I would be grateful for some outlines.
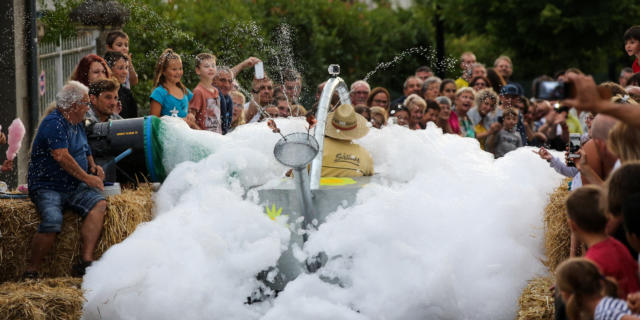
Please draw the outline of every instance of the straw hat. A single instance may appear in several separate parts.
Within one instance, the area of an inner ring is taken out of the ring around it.
[[[348,104],[341,104],[335,111],[328,114],[325,131],[325,135],[340,140],[351,140],[358,139],[365,136],[368,132],[367,121],[364,117],[356,113],[352,105]]]

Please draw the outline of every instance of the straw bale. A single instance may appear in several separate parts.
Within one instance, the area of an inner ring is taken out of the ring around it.
[[[529,281],[527,286],[523,291],[519,299],[519,303],[520,309],[516,317],[517,320],[533,320],[554,319],[554,299],[552,291],[550,289],[553,284],[553,278],[549,276],[545,277],[539,277]]]
[[[569,258],[570,250],[570,230],[566,218],[566,206],[565,202],[569,194],[568,186],[568,178],[554,192],[550,197],[550,199],[544,211],[545,242],[544,240],[546,258],[543,262],[552,273],[562,261]]]
[[[18,280],[24,272],[30,252],[30,244],[40,222],[40,218],[31,200],[0,199],[0,231],[2,235],[0,239],[0,282]],[[124,189],[122,194],[109,197],[103,232],[99,240],[96,251],[96,258],[100,257],[109,247],[120,242],[133,232],[140,223],[151,220],[152,212],[151,187],[146,184],[141,184],[137,190]],[[62,230],[58,236],[54,247],[44,261],[40,272],[43,277],[61,277],[70,275],[72,265],[78,262],[80,253],[81,243],[80,231],[81,221],[75,213],[65,211]]]
[[[0,285],[0,320],[11,319],[34,319],[39,320],[50,319],[54,320],[71,319],[80,319],[82,312],[82,308],[85,300],[83,297],[80,278],[52,278],[36,281],[31,280],[23,282],[8,282]]]

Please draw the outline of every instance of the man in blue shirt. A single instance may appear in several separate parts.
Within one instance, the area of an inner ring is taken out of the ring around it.
[[[101,167],[95,164],[87,140],[83,124],[89,105],[88,87],[76,81],[70,81],[56,96],[56,108],[44,118],[39,127],[33,143],[28,173],[29,194],[41,217],[41,222],[32,242],[32,255],[24,274],[24,278],[37,278],[37,273],[44,257],[54,243],[56,236],[61,230],[64,209],[70,208],[83,218],[81,233],[83,244],[80,263],[74,266],[73,273],[79,276],[84,274],[84,269],[93,262],[94,251],[103,226],[104,216],[106,212],[106,201],[99,191],[104,189],[103,184],[104,173]]]

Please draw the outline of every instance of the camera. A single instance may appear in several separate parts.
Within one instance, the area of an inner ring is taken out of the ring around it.
[[[537,99],[548,100],[562,100],[568,98],[575,97],[575,88],[572,83],[568,82],[558,81],[543,81],[536,84],[535,89],[535,96]]]
[[[567,166],[573,167],[577,166],[575,164],[575,159],[579,159],[581,157],[578,153],[581,147],[581,135],[578,133],[571,133],[568,147],[569,151],[567,158]]]
[[[328,73],[333,76],[336,76],[340,74],[340,66],[337,64],[330,64],[328,68]]]

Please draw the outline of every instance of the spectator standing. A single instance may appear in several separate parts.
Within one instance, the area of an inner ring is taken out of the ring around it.
[[[128,63],[129,64],[128,57],[117,51],[107,51],[104,56],[104,58],[108,65],[111,69],[114,77],[117,79],[120,84],[118,92],[119,105],[118,110],[114,111],[115,114],[119,114],[122,118],[133,118],[138,117],[138,108],[137,103],[130,89],[125,86],[126,80],[129,73]]]
[[[639,280],[637,273],[638,265],[625,246],[617,240],[607,235],[605,229],[608,220],[600,206],[601,191],[600,187],[592,186],[585,186],[572,192],[566,201],[568,221],[569,226],[576,239],[588,246],[585,257],[595,263],[599,268],[604,276],[613,277],[617,282],[619,291],[617,297],[626,298],[628,294],[640,290]]]
[[[627,87],[629,78],[633,75],[633,69],[629,67],[626,67],[621,70],[619,78],[619,85],[623,87]]]
[[[427,66],[422,66],[418,68],[417,68],[414,75],[419,78],[424,82],[427,78],[434,76],[434,74],[431,68]]]
[[[111,72],[105,60],[99,56],[94,54],[88,54],[81,59],[71,75],[70,80],[78,81],[84,85],[88,87],[90,83],[95,81],[99,79],[106,79],[111,77]]]
[[[450,101],[454,101],[457,89],[456,86],[455,81],[451,79],[443,79],[440,85],[440,96],[444,96],[448,98]]]
[[[222,120],[221,97],[218,89],[213,86],[213,80],[217,72],[216,67],[216,59],[214,55],[206,53],[199,53],[195,59],[195,73],[199,76],[200,80],[198,84],[193,91],[193,97],[189,103],[189,112],[194,116],[198,129],[210,131],[217,133],[222,134]]]
[[[420,126],[420,122],[424,115],[426,108],[426,102],[419,95],[415,94],[410,94],[407,98],[403,103],[409,111],[409,128],[413,130],[418,130],[423,128]]]
[[[123,54],[128,59],[127,72],[128,70],[126,81],[125,79],[124,85],[128,90],[133,86],[137,85],[138,81],[138,77],[133,64],[131,54],[129,50],[129,38],[127,34],[121,31],[112,31],[107,34],[106,41],[106,46],[108,51],[119,52]]]
[[[403,96],[392,101],[390,107],[392,113],[404,102],[409,95],[414,94],[420,95],[422,88],[422,80],[415,76],[409,76],[405,81],[403,85]]]
[[[183,68],[180,56],[171,49],[165,49],[159,58],[155,68],[154,85],[154,89],[150,96],[150,114],[157,117],[164,116],[170,116],[183,118],[191,128],[196,128],[196,124],[195,117],[189,111],[189,102],[193,96],[192,92],[182,83]]]
[[[233,88],[234,75],[232,70],[225,66],[219,66],[213,81],[213,83],[220,95],[220,99],[222,123],[222,133],[226,134],[231,127],[231,123],[233,118],[233,114],[237,111],[234,107],[234,103],[230,94]]]
[[[367,99],[366,104],[368,107],[372,107],[376,106],[381,107],[386,110],[387,113],[389,113],[390,101],[390,95],[387,89],[381,87],[377,87],[372,89]]]
[[[368,96],[371,91],[370,86],[366,81],[362,80],[358,80],[351,84],[350,91],[350,96],[351,102],[353,106],[362,105],[366,105],[366,101]]]
[[[472,77],[472,67],[476,62],[476,56],[472,52],[469,51],[462,53],[460,60],[460,66],[462,70],[462,76],[455,80],[456,87],[459,89],[464,87],[468,87]]]
[[[475,138],[474,126],[468,116],[468,111],[472,108],[474,101],[475,95],[473,89],[468,87],[459,88],[456,94],[455,107],[454,111],[458,120],[458,125],[460,129],[460,136],[466,137]]]

